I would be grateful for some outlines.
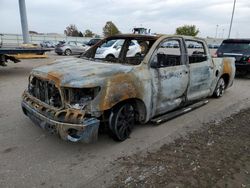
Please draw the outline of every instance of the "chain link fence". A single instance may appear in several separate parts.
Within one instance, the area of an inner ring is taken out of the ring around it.
[[[55,34],[57,35],[36,34],[30,34],[29,37],[32,44],[39,44],[44,41],[51,41],[55,43],[57,43],[60,41],[76,41],[81,42],[88,41],[92,38],[86,37],[71,37],[64,35]],[[0,38],[1,38],[0,42],[2,45],[2,47],[10,47],[19,46],[23,44],[23,38],[21,34],[0,34]]]
[[[57,34],[53,35],[49,34],[30,34],[30,42],[33,44],[38,44],[38,45],[43,41],[51,41],[55,43],[57,43],[60,41],[76,41],[81,42],[88,41],[92,38],[86,37],[71,37],[64,35]],[[4,47],[19,46],[23,44],[23,38],[21,34],[0,34],[1,39],[0,42],[0,44],[2,40],[2,47]],[[206,42],[209,44],[215,44],[220,45],[223,40],[224,39],[216,38],[205,38]]]

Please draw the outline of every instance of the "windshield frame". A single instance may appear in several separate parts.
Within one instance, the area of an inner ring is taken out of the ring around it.
[[[139,64],[141,64],[141,63],[149,50],[157,39],[159,38],[159,36],[151,35],[140,35],[132,34],[128,34],[126,35],[116,35],[109,37],[106,38],[100,41],[96,44],[90,48],[83,54],[79,57],[81,58],[88,59],[93,61],[98,60],[98,62],[114,63],[127,64],[128,61],[125,60],[129,58],[130,57],[126,57],[126,55],[130,45],[130,41],[136,40],[138,43],[139,44],[141,42],[148,42],[148,47],[147,51],[141,59]],[[121,48],[118,58],[114,58],[116,59],[113,61],[109,61],[106,59],[99,59],[95,58],[95,55],[98,48],[99,48],[105,43],[111,40],[124,40],[124,42]],[[130,65],[134,65],[136,64],[132,64]]]

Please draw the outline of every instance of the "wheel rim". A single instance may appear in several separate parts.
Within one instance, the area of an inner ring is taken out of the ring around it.
[[[225,84],[224,79],[220,79],[218,83],[218,86],[216,92],[217,96],[220,97],[224,94],[225,88]]]
[[[70,50],[66,50],[65,53],[66,55],[70,55],[71,51],[70,53]]]
[[[115,134],[119,140],[124,140],[128,138],[131,132],[134,125],[135,119],[134,109],[132,105],[128,104],[125,104],[125,105],[121,107],[117,113],[117,116],[115,120],[114,126],[114,130]]]

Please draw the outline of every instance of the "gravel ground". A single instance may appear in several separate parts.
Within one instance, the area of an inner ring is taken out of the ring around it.
[[[153,152],[141,153],[121,159],[121,171],[115,179],[115,183],[111,187],[179,187],[230,187],[234,188],[245,187],[250,187],[250,127],[249,108],[226,119],[222,122],[215,122],[206,124],[200,129],[184,137],[177,139],[173,142],[163,146],[157,151]]]

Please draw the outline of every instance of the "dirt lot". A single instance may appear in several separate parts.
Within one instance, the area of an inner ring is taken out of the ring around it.
[[[249,108],[227,119],[223,122],[206,124],[200,129],[182,138],[177,139],[172,143],[164,145],[156,152],[149,152],[141,154],[137,154],[130,157],[125,157],[120,161],[122,170],[115,179],[115,183],[111,187],[183,187],[230,187],[234,188],[239,187],[250,187],[250,127]]]
[[[88,144],[64,142],[57,137],[49,134],[33,124],[22,112],[21,107],[21,97],[22,93],[27,86],[28,76],[32,68],[43,65],[56,59],[65,57],[50,54],[49,59],[24,60],[16,65],[11,63],[6,67],[0,67],[0,162],[0,187],[108,187],[108,179],[116,176],[120,169],[115,166],[118,165],[117,159],[135,154],[141,152],[158,150],[162,145],[170,143],[180,137],[200,128],[204,123],[213,122],[217,122],[239,111],[250,107],[250,84],[249,79],[236,79],[232,88],[228,89],[224,96],[219,99],[210,99],[208,104],[196,110],[167,122],[158,126],[154,126],[150,124],[137,126],[131,134],[131,138],[121,143],[115,142],[105,134],[100,134],[97,143],[93,144]],[[102,179],[107,179],[105,184]]]

